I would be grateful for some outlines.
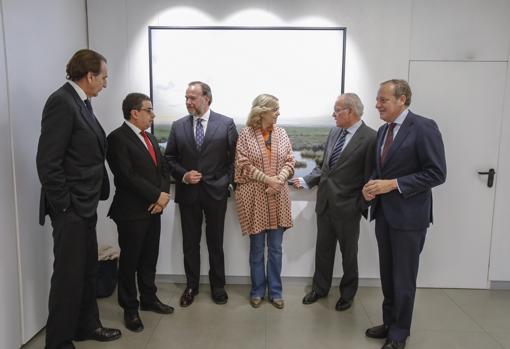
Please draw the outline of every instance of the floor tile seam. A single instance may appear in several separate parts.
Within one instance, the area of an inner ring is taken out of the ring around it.
[[[370,324],[370,326],[375,326],[371,319],[368,311],[362,299],[362,297],[357,297],[358,302],[360,303],[364,311],[364,313]]]
[[[413,334],[412,331],[416,331],[424,333],[436,333],[441,332],[448,333],[463,334],[470,333],[478,335],[481,333],[485,333],[487,336],[489,338],[497,344],[501,349],[505,349],[505,345],[496,338],[492,336],[489,332],[483,330],[479,331],[461,330],[424,330],[416,329],[418,330],[413,330],[412,329],[411,335]]]
[[[507,348],[506,347],[505,344],[498,339],[499,338],[493,337],[494,332],[495,333],[500,333],[507,334],[507,332],[505,331],[489,331],[489,333],[494,340],[498,342],[498,344],[500,344],[503,349]]]
[[[160,315],[157,322],[153,327],[150,332],[150,335],[146,336],[148,337],[145,343],[144,348],[145,349],[147,349],[151,340],[153,337],[156,330],[159,326],[162,320],[164,315]],[[172,316],[170,313],[169,316]]]
[[[496,339],[473,317],[459,304],[455,301],[455,299],[448,294],[445,289],[441,289],[448,298],[470,319],[478,326],[480,327],[482,331],[486,333],[488,336],[497,341],[498,345],[499,344],[501,343]]]

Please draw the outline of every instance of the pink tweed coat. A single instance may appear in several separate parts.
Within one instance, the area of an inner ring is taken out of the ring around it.
[[[268,186],[262,181],[256,180],[255,172],[261,171],[268,176],[279,176],[286,181],[293,176],[295,162],[290,141],[286,132],[283,128],[274,125],[271,138],[271,158],[267,150],[261,130],[250,127],[246,127],[240,131],[236,149],[235,166],[235,176],[234,180],[237,184],[235,197],[241,228],[243,235],[257,234],[267,229],[275,229],[279,227],[286,229],[292,227],[291,208],[288,185],[286,183],[278,194],[272,195],[265,192]]]

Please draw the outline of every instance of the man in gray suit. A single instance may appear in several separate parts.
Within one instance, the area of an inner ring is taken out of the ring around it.
[[[165,157],[172,170],[171,174],[176,180],[175,202],[179,204],[183,237],[184,264],[187,281],[187,286],[180,299],[180,306],[185,307],[191,305],[199,289],[200,269],[200,245],[203,216],[206,221],[206,238],[209,255],[209,276],[212,300],[218,304],[227,304],[228,296],[224,288],[225,280],[223,241],[224,220],[227,206],[227,197],[229,185],[233,182],[233,165],[238,134],[233,119],[210,110],[212,95],[210,87],[201,81],[190,82],[186,91],[186,105],[189,115],[183,117],[172,124],[165,153]]]
[[[303,304],[310,304],[327,295],[331,286],[337,240],[342,254],[342,265],[344,274],[340,284],[340,297],[334,308],[338,311],[343,311],[350,308],[358,287],[358,270],[357,257],[359,233],[359,225],[362,213],[366,218],[367,205],[360,191],[372,172],[375,153],[376,132],[365,124],[361,119],[363,112],[363,105],[359,97],[353,93],[347,93],[339,96],[336,101],[333,116],[336,121],[336,127],[331,130],[326,142],[322,167],[318,166],[307,176],[293,180],[294,187],[298,188],[318,186],[316,205],[317,223],[317,236],[315,262],[315,268],[312,289],[303,299]]]

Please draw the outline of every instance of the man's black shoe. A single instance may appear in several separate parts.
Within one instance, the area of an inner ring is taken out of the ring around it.
[[[320,298],[325,297],[320,295],[314,290],[311,291],[305,295],[302,301],[302,303],[306,305],[314,303]]]
[[[211,297],[214,302],[215,303],[221,305],[226,304],[228,300],[228,296],[225,290],[223,289],[214,289],[216,290],[211,290]]]
[[[347,301],[343,299],[341,297],[337,302],[335,306],[335,310],[340,311],[344,311],[348,309],[352,306],[353,300]]]
[[[113,328],[99,327],[89,334],[87,335],[77,335],[75,338],[76,341],[94,340],[102,342],[112,341],[117,339],[121,337],[121,331]]]
[[[382,339],[387,337],[389,329],[389,327],[383,324],[378,326],[373,327],[366,330],[366,336],[372,338]]]
[[[150,304],[140,304],[140,309],[144,311],[152,311],[161,314],[170,314],[174,312],[174,308],[161,302],[158,298],[154,303]]]
[[[396,341],[388,339],[387,339],[381,349],[404,349],[406,344],[405,340],[403,341]]]
[[[144,326],[139,316],[138,312],[128,313],[130,312],[124,312],[124,322],[127,329],[134,332],[139,332],[143,331],[144,327]]]

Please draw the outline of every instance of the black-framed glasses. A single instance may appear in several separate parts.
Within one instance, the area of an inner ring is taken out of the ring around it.
[[[152,108],[141,108],[140,111],[145,111],[152,114],[153,112],[154,114],[154,109]]]

